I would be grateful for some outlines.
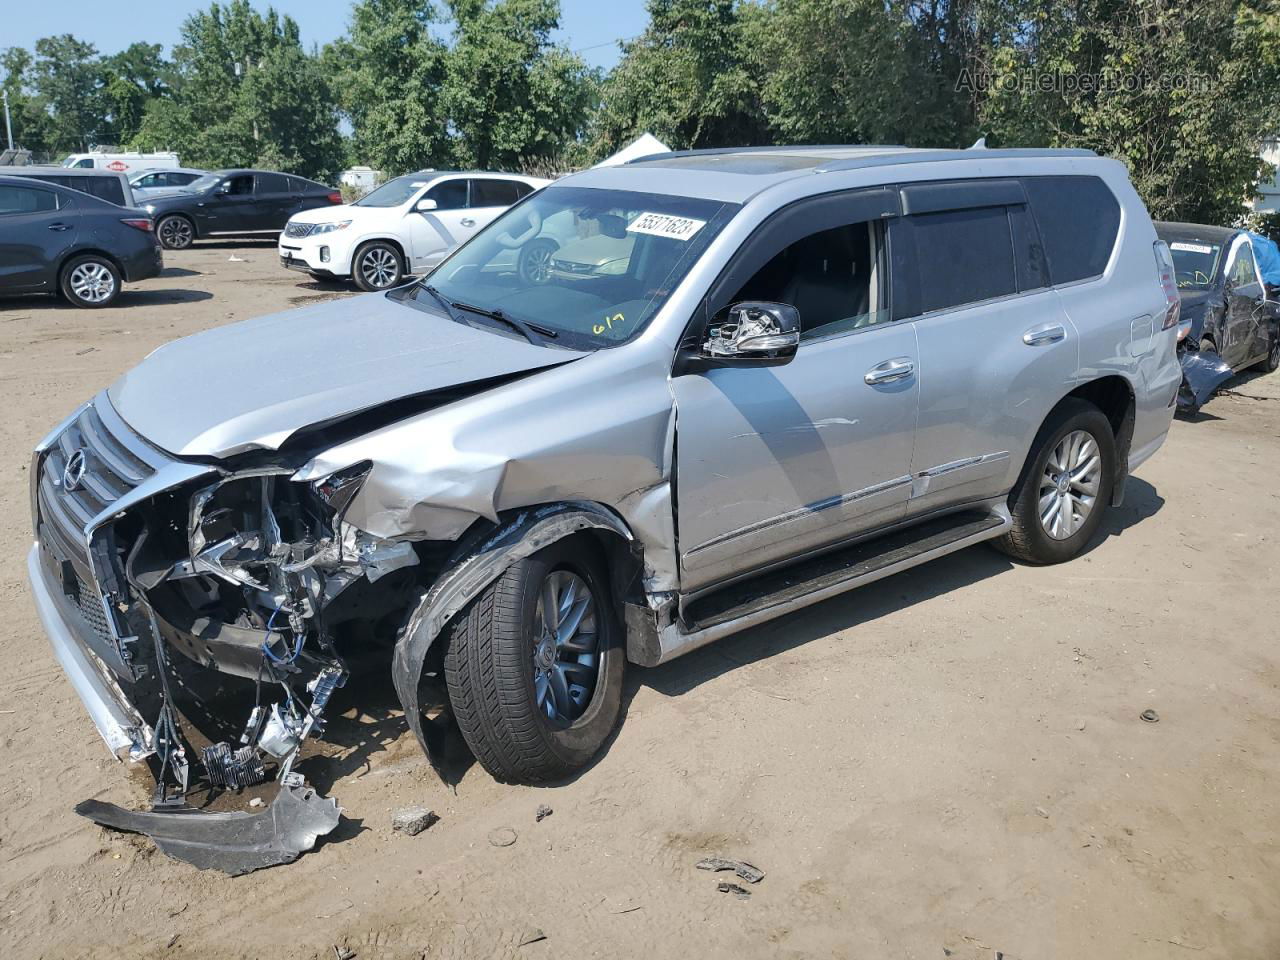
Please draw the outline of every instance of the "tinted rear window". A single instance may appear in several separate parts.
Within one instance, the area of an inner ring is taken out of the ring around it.
[[[1013,242],[1007,208],[1000,206],[916,215],[910,218],[914,237],[919,283],[918,313],[926,313],[1012,294],[1017,291]]]
[[[258,182],[257,193],[289,193],[289,188],[288,178],[284,175],[272,173],[258,174]]]
[[[76,190],[121,206],[125,205],[125,199],[119,176],[79,176],[39,175],[38,179]]]
[[[1117,237],[1120,219],[1120,204],[1100,178],[1090,176],[1026,177],[1024,184],[1039,226],[1053,284],[1061,284],[1099,276],[1104,271]]]
[[[500,180],[477,179],[472,181],[471,207],[508,206],[514,204],[519,197],[515,182]]]

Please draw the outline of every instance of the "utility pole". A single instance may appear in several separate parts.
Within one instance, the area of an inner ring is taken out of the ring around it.
[[[0,96],[3,100],[4,108],[6,133],[8,147],[11,151],[14,147],[11,126],[9,107],[9,100],[7,90],[0,90]]]

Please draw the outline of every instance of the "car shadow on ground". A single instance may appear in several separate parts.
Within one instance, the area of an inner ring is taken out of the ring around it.
[[[162,289],[133,289],[126,287],[119,294],[116,300],[106,309],[163,304],[192,303],[210,299],[215,295],[210,291],[174,288]],[[42,311],[57,310],[78,311],[87,316],[93,315],[93,308],[76,308],[61,297],[46,294],[23,295],[0,297],[0,315],[12,311]]]
[[[203,275],[201,271],[178,267],[168,266],[161,270],[160,276],[165,278],[198,276]]]
[[[278,241],[278,235],[273,235],[269,237],[250,237],[230,238],[214,240],[197,240],[187,249],[193,251],[223,249],[274,249]],[[176,251],[166,251],[167,255]]]

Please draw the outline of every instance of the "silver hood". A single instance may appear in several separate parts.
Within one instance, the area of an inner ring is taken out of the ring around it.
[[[162,346],[109,387],[109,397],[118,414],[140,435],[172,455],[221,458],[254,449],[276,450],[297,430],[372,408],[397,399],[552,366],[583,355],[562,349],[535,346],[491,330],[471,328],[438,314],[392,301],[382,294],[371,294],[278,313],[210,330]]]

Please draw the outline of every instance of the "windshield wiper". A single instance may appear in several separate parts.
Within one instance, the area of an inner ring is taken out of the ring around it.
[[[454,304],[432,285],[423,283],[419,286],[436,299],[443,307],[447,316],[455,322],[463,322],[457,315],[454,310]]]
[[[540,325],[530,323],[496,308],[492,309],[480,307],[459,301],[454,301],[451,306],[503,322],[514,328],[520,333],[533,345],[542,345],[542,340],[558,338],[559,332]]]

